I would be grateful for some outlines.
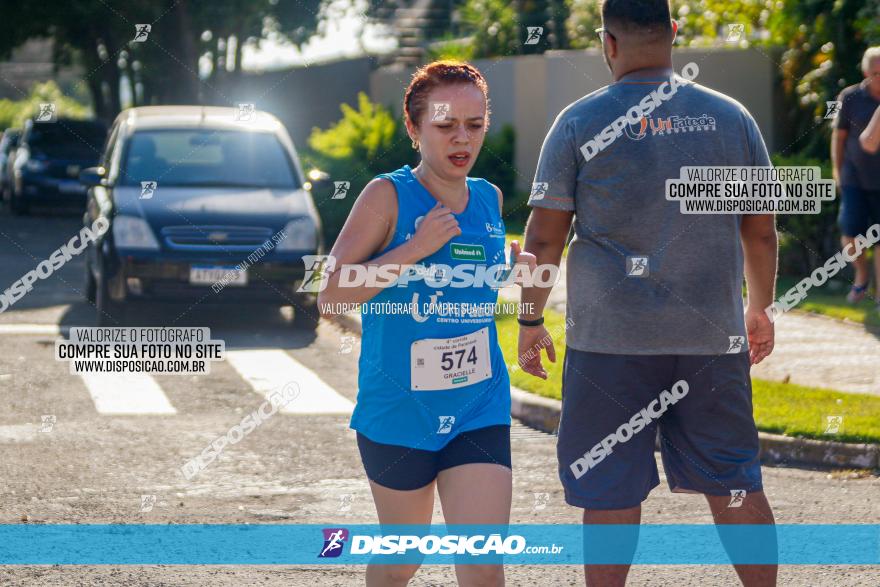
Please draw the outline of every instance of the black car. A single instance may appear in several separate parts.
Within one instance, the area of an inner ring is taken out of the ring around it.
[[[80,120],[64,118],[57,118],[52,121],[42,122],[28,120],[25,125],[19,146],[16,150],[12,168],[10,206],[14,214],[26,214],[32,205],[37,204],[83,206],[86,196],[86,188],[77,180],[82,169],[96,165],[107,135],[107,127],[103,122],[96,120]]]
[[[233,108],[188,106],[136,107],[120,114],[112,128],[99,167],[83,170],[80,180],[90,188],[84,225],[92,227],[99,218],[108,221],[110,229],[86,251],[86,293],[96,306],[98,325],[120,325],[131,317],[131,308],[141,300],[184,302],[192,304],[220,302],[255,302],[268,305],[293,307],[295,328],[316,329],[319,317],[315,293],[300,291],[305,272],[304,255],[320,255],[324,248],[320,220],[291,139],[277,117],[252,111],[252,121],[239,121]]]
[[[8,202],[11,191],[12,184],[11,179],[12,160],[21,136],[21,129],[8,128],[3,133],[2,139],[0,139],[0,194],[4,202]]]

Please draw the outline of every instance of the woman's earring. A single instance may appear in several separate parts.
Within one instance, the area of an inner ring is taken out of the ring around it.
[[[419,146],[419,144],[417,140],[413,139],[412,142],[412,147],[414,150],[418,150]]]

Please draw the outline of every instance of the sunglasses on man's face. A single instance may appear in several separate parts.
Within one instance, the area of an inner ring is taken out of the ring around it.
[[[602,43],[604,43],[606,35],[610,37],[616,41],[616,37],[609,31],[604,27],[600,27],[593,30],[597,35]]]

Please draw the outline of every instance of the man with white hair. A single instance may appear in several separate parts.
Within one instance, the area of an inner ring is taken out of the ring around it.
[[[880,45],[866,49],[861,64],[865,78],[861,83],[845,88],[838,97],[841,105],[834,127],[831,144],[831,154],[835,179],[841,189],[841,203],[838,221],[841,229],[843,247],[848,248],[854,241],[854,237],[864,233],[869,226],[880,221],[880,154],[877,147],[880,122],[880,70]],[[847,299],[851,303],[858,303],[866,296],[870,281],[868,262],[863,254],[854,259],[855,278]],[[875,274],[875,298],[880,308],[880,254],[875,250],[874,260]]]

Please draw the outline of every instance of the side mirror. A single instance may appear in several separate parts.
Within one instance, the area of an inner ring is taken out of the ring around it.
[[[104,185],[104,180],[106,173],[106,168],[98,166],[100,167],[91,167],[81,170],[78,178],[80,183],[88,187]]]

